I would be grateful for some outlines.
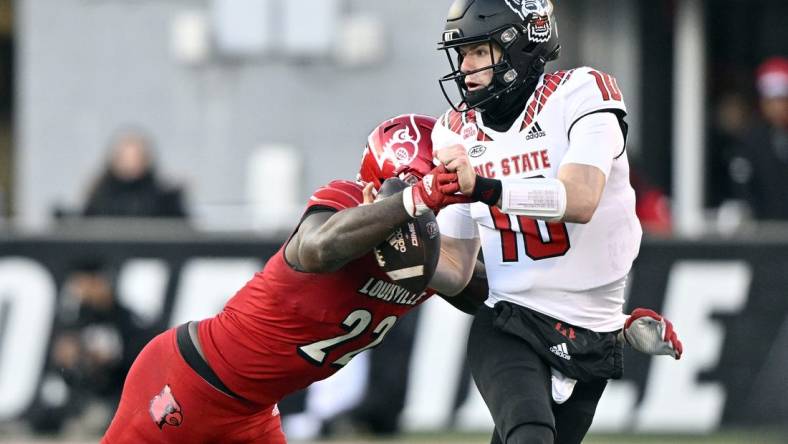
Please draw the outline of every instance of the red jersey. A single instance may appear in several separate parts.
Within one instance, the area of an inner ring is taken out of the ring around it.
[[[283,246],[267,263],[227,304],[220,314],[199,323],[199,337],[206,360],[217,375],[232,391],[249,400],[263,404],[275,403],[286,395],[332,375],[359,353],[378,345],[400,317],[427,299],[433,292],[413,293],[393,283],[380,268],[372,252],[347,264],[336,272],[319,274],[296,271],[286,262]],[[357,206],[363,201],[361,185],[348,181],[334,181],[313,193],[307,208],[322,207],[340,210]]]

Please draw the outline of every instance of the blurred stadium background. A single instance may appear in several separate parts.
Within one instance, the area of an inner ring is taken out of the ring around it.
[[[107,422],[126,363],[149,335],[175,324],[212,315],[280,245],[312,190],[334,178],[353,178],[368,131],[385,118],[411,112],[438,115],[448,108],[436,81],[448,68],[444,55],[435,50],[451,0],[0,0],[0,442],[96,442]],[[654,307],[673,320],[686,346],[681,362],[628,354],[624,380],[611,382],[599,407],[589,443],[788,443],[788,255],[788,127],[772,124],[764,139],[764,98],[785,102],[779,88],[788,71],[779,61],[758,72],[764,60],[788,56],[788,1],[771,0],[555,0],[563,49],[554,69],[587,64],[616,75],[630,110],[629,152],[646,236],[633,272],[629,305]],[[334,442],[487,442],[490,418],[462,362],[469,318],[436,299],[405,319],[382,347],[359,357],[334,377],[282,402],[285,428],[294,443],[333,438]],[[111,149],[125,142],[152,147],[162,202],[143,219],[84,216],[123,216],[101,206],[95,190],[100,187]],[[106,296],[125,309],[85,319],[82,305]],[[771,147],[777,155],[763,172],[753,151]],[[772,90],[755,87],[768,75]]]

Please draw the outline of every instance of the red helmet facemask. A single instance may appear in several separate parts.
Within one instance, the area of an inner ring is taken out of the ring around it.
[[[409,183],[414,183],[433,170],[431,133],[436,121],[433,117],[415,114],[408,114],[395,117],[380,124],[370,133],[362,158],[357,180],[366,183],[372,182],[377,190],[387,178],[397,177]]]

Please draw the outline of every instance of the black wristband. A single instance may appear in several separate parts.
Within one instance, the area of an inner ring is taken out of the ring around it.
[[[500,180],[487,178],[477,175],[474,189],[471,196],[474,201],[479,201],[491,206],[497,205],[499,199],[502,193],[502,183]]]

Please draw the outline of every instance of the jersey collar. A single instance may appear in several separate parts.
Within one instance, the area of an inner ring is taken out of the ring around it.
[[[535,98],[536,92],[540,90],[540,88],[543,84],[545,76],[543,73],[539,79],[536,86],[528,98],[523,109],[507,131],[501,132],[495,130],[485,125],[483,121],[482,113],[476,112],[476,121],[480,130],[489,135],[494,141],[499,136],[515,133],[520,133],[524,128],[521,127],[530,104]]]

